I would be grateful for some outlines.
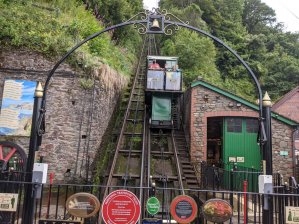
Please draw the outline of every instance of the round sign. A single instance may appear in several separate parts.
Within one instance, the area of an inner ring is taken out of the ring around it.
[[[153,215],[157,214],[160,208],[160,204],[159,200],[156,197],[152,197],[148,199],[146,205],[147,210],[149,214]]]
[[[183,195],[182,195],[175,197],[172,201],[170,206],[170,210],[171,214],[175,220],[179,223],[185,224],[186,223],[190,223],[196,218],[198,207],[197,209],[197,205],[194,199],[189,196]]]
[[[216,223],[222,223],[228,220],[232,217],[233,213],[232,207],[231,206],[227,201],[219,199],[211,199],[207,201],[206,201],[203,206],[202,209],[203,214],[206,220]]]
[[[100,203],[96,196],[93,195],[88,193],[77,193],[72,195],[67,199],[66,204],[66,208],[69,213],[75,217],[86,218],[94,216],[99,210],[100,208]]]
[[[140,204],[140,203],[136,195],[131,192],[127,190],[118,190],[111,192],[104,200],[102,206],[102,216],[105,223],[114,224],[128,224],[126,223],[135,224],[139,219],[141,211]]]

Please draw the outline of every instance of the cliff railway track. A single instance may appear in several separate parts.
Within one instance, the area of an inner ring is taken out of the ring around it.
[[[131,89],[126,105],[123,119],[120,131],[118,136],[113,160],[111,162],[110,170],[105,179],[105,189],[103,193],[103,199],[112,191],[120,188],[125,189],[130,187],[141,202],[142,213],[142,217],[150,216],[144,210],[146,201],[149,197],[155,195],[162,203],[158,216],[163,219],[170,219],[169,206],[174,197],[181,194],[185,194],[185,189],[198,188],[199,186],[195,172],[190,162],[188,150],[184,134],[182,130],[168,129],[151,129],[149,123],[150,117],[148,109],[150,105],[145,104],[145,80],[147,68],[146,63],[146,56],[157,52],[155,40],[152,36],[147,36],[144,40],[143,45],[134,78],[132,82]],[[167,191],[154,189],[160,189],[166,189],[171,188],[180,190]]]

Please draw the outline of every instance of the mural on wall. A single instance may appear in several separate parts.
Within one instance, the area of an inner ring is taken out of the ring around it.
[[[34,98],[34,93],[36,86],[36,82],[24,80],[14,80],[6,79],[4,85],[2,100],[2,103],[0,115],[0,135],[23,136],[30,136]]]

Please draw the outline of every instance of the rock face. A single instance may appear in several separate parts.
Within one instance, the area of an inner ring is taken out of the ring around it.
[[[44,162],[49,164],[49,172],[54,172],[56,182],[65,181],[70,172],[76,177],[87,177],[90,173],[90,165],[98,150],[104,133],[115,108],[120,94],[123,89],[128,83],[128,79],[114,71],[109,66],[102,64],[98,69],[94,69],[91,74],[95,80],[88,89],[84,89],[78,71],[73,70],[69,65],[63,64],[58,69],[51,80],[47,95],[46,129],[40,149],[37,153],[38,156],[42,156]],[[0,104],[2,99],[2,91],[5,79],[31,80],[36,81],[45,82],[48,72],[54,66],[55,62],[49,60],[39,54],[25,50],[12,50],[0,49]],[[14,142],[24,149],[28,153],[29,137],[6,136],[0,136],[0,141],[6,140]],[[64,174],[68,171],[68,175]]]

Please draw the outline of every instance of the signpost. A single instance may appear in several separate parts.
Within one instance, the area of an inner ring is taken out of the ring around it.
[[[6,193],[0,193],[0,211],[15,212],[16,212],[17,208],[18,196],[18,194]]]
[[[66,202],[66,208],[70,214],[76,217],[85,218],[91,217],[93,216],[99,211],[100,207],[100,203],[97,198],[97,197],[91,194],[87,193],[76,193],[69,197],[67,201]]]
[[[152,197],[148,199],[146,204],[146,208],[149,214],[153,215],[157,214],[160,208],[160,204],[159,200],[155,197]]]
[[[196,203],[194,199],[189,196],[183,195],[179,195],[173,199],[170,206],[170,210],[171,214],[175,220],[179,223],[183,224],[187,223],[191,223],[196,217],[198,208]]]
[[[114,224],[120,224],[118,223],[128,224],[126,223],[135,224],[139,219],[141,210],[140,203],[139,199],[136,196],[136,195],[131,192],[127,190],[117,190],[112,192],[104,199],[101,212],[102,212],[102,216],[105,223]]]
[[[233,213],[232,207],[231,206],[227,201],[220,199],[211,199],[207,201],[206,201],[202,208],[202,212],[206,220],[216,223],[223,223],[230,219],[232,217]]]
[[[162,220],[156,219],[150,219],[146,218],[148,219],[143,219],[142,222],[142,224],[162,224],[163,223]]]

